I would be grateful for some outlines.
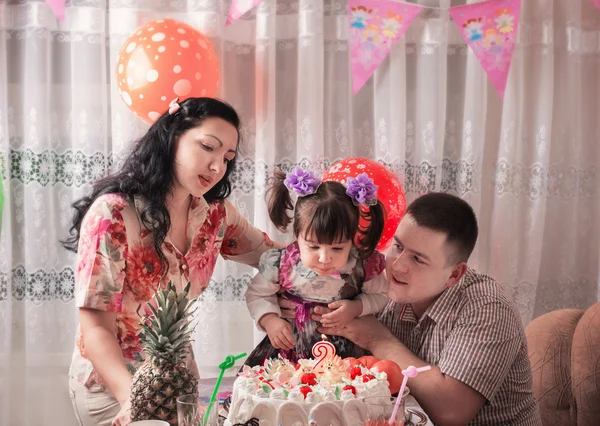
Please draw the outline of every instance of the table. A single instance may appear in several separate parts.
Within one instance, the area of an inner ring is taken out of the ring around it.
[[[409,395],[406,396],[405,401],[405,405],[407,409],[415,409],[419,411],[424,413],[424,411],[413,396],[409,394]],[[433,423],[427,417],[427,421],[424,426],[433,426]],[[416,422],[417,421],[417,417],[413,415],[411,421]]]
[[[201,396],[210,396],[214,388],[216,382],[216,378],[208,378],[199,380],[198,393]],[[224,377],[221,384],[219,392],[231,392],[233,388],[233,383],[237,377],[233,376],[234,377]],[[413,396],[409,394],[406,398],[406,409],[415,409],[421,412],[424,412],[416,400]],[[423,426],[433,426],[433,423],[427,418],[427,423]],[[411,420],[415,422],[419,419],[414,414]]]

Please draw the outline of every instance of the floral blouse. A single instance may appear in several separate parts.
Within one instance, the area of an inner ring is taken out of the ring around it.
[[[144,361],[144,352],[138,336],[140,320],[146,309],[145,303],[152,298],[159,283],[164,287],[171,280],[180,291],[191,281],[190,297],[197,297],[207,288],[219,253],[225,258],[257,267],[261,254],[274,245],[268,236],[248,223],[228,201],[216,201],[209,204],[202,198],[194,198],[190,206],[187,226],[188,252],[183,254],[166,238],[162,248],[169,267],[167,275],[161,280],[160,260],[154,248],[152,234],[142,225],[139,213],[144,205],[141,199],[133,199],[122,194],[107,194],[98,198],[89,209],[81,226],[76,277],[76,306],[117,313],[115,333],[128,370],[133,374]],[[102,385],[102,381],[86,357],[82,334],[79,327],[69,376],[89,387],[94,384]]]

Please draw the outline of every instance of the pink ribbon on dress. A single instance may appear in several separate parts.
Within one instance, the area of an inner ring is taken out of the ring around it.
[[[299,297],[287,292],[282,295],[296,305],[294,323],[298,332],[300,333],[302,332],[307,321],[310,320],[311,311],[314,306],[326,306],[326,304],[322,304],[314,302],[305,301]]]

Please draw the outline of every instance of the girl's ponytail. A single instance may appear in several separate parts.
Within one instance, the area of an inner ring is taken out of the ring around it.
[[[284,183],[286,175],[283,171],[277,169],[269,180],[270,187],[267,192],[268,196],[268,202],[267,200],[269,218],[279,231],[286,232],[288,225],[292,222],[292,217],[288,215],[288,211],[291,211],[295,208],[288,189]]]
[[[357,241],[359,250],[363,259],[366,259],[372,255],[376,248],[380,240],[384,230],[385,220],[385,211],[381,202],[377,201],[375,205],[368,206],[368,211],[359,206],[359,213],[361,218],[368,222],[368,226],[366,228],[360,225],[357,233]]]

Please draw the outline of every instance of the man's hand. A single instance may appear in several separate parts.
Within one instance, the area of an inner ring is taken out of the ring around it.
[[[351,320],[346,326],[339,328],[318,327],[320,333],[345,337],[359,346],[374,353],[374,346],[380,341],[390,339],[397,340],[386,327],[381,324],[374,316],[368,315]]]
[[[281,312],[281,318],[295,319],[295,313],[296,305],[291,301],[281,296],[277,297],[279,308],[280,306]]]
[[[275,349],[292,350],[296,343],[292,334],[292,325],[287,321],[274,314],[266,314],[259,320],[261,325],[267,333],[271,343]]]
[[[112,426],[125,426],[129,425],[132,421],[130,412],[131,408],[130,398],[126,398],[128,399],[122,404],[119,412],[112,422]]]
[[[334,311],[321,315],[321,322],[325,328],[340,328],[345,326],[353,319],[358,317],[362,313],[363,307],[362,302],[359,298],[355,300],[342,300],[331,302],[327,307]]]

